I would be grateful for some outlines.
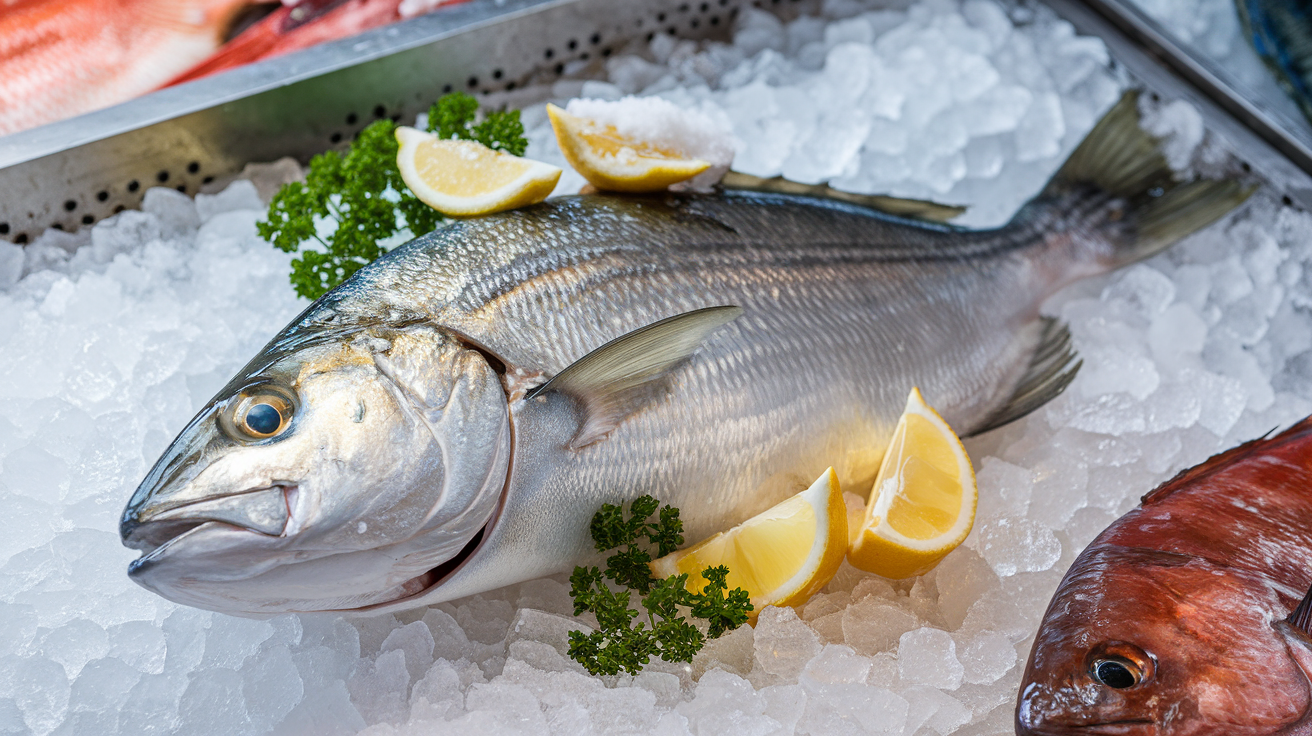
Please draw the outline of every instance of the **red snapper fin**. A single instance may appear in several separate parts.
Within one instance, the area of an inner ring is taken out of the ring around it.
[[[623,335],[590,352],[558,373],[546,383],[527,393],[523,399],[528,402],[548,391],[556,391],[571,396],[579,402],[583,411],[583,423],[568,446],[576,450],[603,439],[625,419],[664,395],[670,373],[690,359],[712,332],[741,315],[743,310],[736,306],[721,306],[701,309],[669,317]]]
[[[1285,620],[1291,625],[1306,635],[1312,636],[1312,587],[1300,602]]]
[[[1213,456],[1207,460],[1191,468],[1183,470],[1154,490],[1142,497],[1141,502],[1145,506],[1160,500],[1177,490],[1188,486],[1207,476],[1243,459],[1256,452],[1265,451],[1274,446],[1301,439],[1306,435],[1312,433],[1312,415],[1298,422],[1279,434],[1272,437],[1270,432],[1258,438]]]

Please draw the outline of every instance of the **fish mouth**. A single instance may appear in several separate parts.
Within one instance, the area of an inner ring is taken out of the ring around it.
[[[121,522],[120,533],[124,545],[143,552],[140,562],[198,528],[214,521],[268,537],[284,537],[291,525],[299,489],[296,484],[276,483],[270,485],[166,507],[153,509],[147,506]]]
[[[1024,726],[1018,724],[1017,733],[1023,736],[1062,736],[1070,734],[1120,736],[1143,733],[1144,727],[1156,729],[1157,723],[1150,719],[1119,719],[1121,720],[1077,723],[1045,723],[1035,726]]]

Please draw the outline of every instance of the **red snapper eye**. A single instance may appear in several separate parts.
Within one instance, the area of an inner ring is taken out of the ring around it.
[[[1086,657],[1088,675],[1097,683],[1106,687],[1120,690],[1134,687],[1152,678],[1155,672],[1156,664],[1155,658],[1136,645],[1120,641],[1113,641],[1100,644],[1092,649]]]
[[[1119,659],[1102,659],[1095,661],[1091,669],[1091,674],[1094,679],[1103,685],[1117,689],[1123,689],[1132,687],[1141,681],[1142,675],[1134,663]]]

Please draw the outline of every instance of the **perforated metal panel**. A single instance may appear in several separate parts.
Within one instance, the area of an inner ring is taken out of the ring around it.
[[[164,185],[192,194],[213,178],[237,172],[247,163],[293,156],[303,160],[328,148],[345,146],[359,130],[377,118],[411,119],[447,91],[462,90],[477,94],[508,90],[552,79],[578,66],[598,62],[632,40],[663,32],[691,38],[725,35],[745,0],[640,0],[473,0],[432,14],[160,92],[108,109],[0,139],[0,238],[24,243],[52,225],[71,231],[126,208],[137,207],[148,187]],[[766,7],[800,5],[796,0],[757,0]]]

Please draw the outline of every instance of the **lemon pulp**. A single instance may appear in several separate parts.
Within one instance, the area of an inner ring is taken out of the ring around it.
[[[660,577],[689,573],[688,588],[699,593],[707,583],[700,573],[708,567],[725,566],[730,570],[726,580],[729,589],[742,588],[748,592],[754,607],[753,617],[767,605],[785,606],[800,605],[829,581],[840,566],[847,546],[847,512],[835,473],[831,467],[811,487],[731,529],[717,534],[690,548],[672,553],[653,562],[653,572]]]
[[[473,141],[443,139],[413,128],[399,127],[396,134],[399,143],[398,164],[403,180],[420,200],[445,214],[463,216],[488,214],[539,202],[552,192],[561,173],[559,167],[495,151]]]
[[[891,578],[903,578],[925,573],[963,542],[972,528],[977,501],[977,491],[971,463],[959,439],[937,413],[925,403],[917,388],[913,388],[877,475],[860,529],[854,533],[847,558],[854,567]]]

